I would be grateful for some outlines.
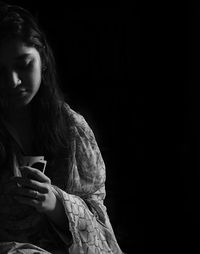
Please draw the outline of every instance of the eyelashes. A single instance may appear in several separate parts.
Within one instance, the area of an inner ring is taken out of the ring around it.
[[[30,61],[21,63],[15,65],[13,69],[21,71],[23,71],[28,70],[31,66],[32,68],[32,61]],[[6,71],[3,67],[1,68],[0,69],[0,76],[1,76],[6,73]]]
[[[30,59],[29,61],[25,61],[21,63],[16,65],[15,68],[18,70],[25,70],[29,68],[30,66],[31,68],[32,62]]]

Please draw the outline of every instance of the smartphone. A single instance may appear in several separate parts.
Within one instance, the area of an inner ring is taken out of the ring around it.
[[[48,162],[44,161],[39,161],[34,163],[30,166],[39,170],[43,173],[45,172],[46,164]]]

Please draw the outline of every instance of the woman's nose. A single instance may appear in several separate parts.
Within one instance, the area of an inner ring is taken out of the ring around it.
[[[9,81],[9,86],[13,88],[14,88],[21,84],[21,80],[17,72],[16,71],[12,71],[9,75],[9,79],[8,83]]]

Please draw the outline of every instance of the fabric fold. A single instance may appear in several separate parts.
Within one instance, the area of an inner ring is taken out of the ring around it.
[[[105,165],[100,150],[98,146],[93,132],[84,118],[84,117],[74,111],[66,105],[65,112],[70,122],[69,154],[66,154],[66,158],[55,160],[51,169],[52,175],[52,185],[54,192],[58,199],[62,203],[69,225],[66,225],[66,230],[61,230],[49,221],[54,231],[65,248],[66,253],[75,254],[83,253],[86,254],[93,254],[97,253],[102,254],[123,254],[118,244],[105,207],[104,202],[106,194],[105,188],[106,174]],[[40,222],[34,225],[32,220],[30,225],[26,225],[26,228],[30,227],[30,232],[33,225],[37,229],[37,237],[44,235],[46,228],[45,223],[42,229]],[[50,245],[53,240],[48,237],[40,240],[40,247]],[[40,214],[33,213],[33,217],[43,219]],[[2,244],[9,246],[4,243],[0,243],[0,253],[3,249]],[[54,246],[60,245],[59,241]],[[47,253],[52,251],[47,248]],[[59,171],[56,171],[56,167],[59,167]],[[15,237],[13,230],[13,240]],[[12,227],[10,231],[12,234]],[[12,243],[10,248],[12,249]],[[13,252],[7,252],[10,254]]]

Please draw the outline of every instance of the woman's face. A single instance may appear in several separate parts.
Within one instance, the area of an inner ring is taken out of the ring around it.
[[[4,100],[8,103],[10,107],[22,107],[28,105],[32,100],[38,91],[40,87],[42,76],[41,65],[41,60],[40,55],[36,48],[28,46],[19,39],[12,39],[4,41],[0,46],[0,99]]]

